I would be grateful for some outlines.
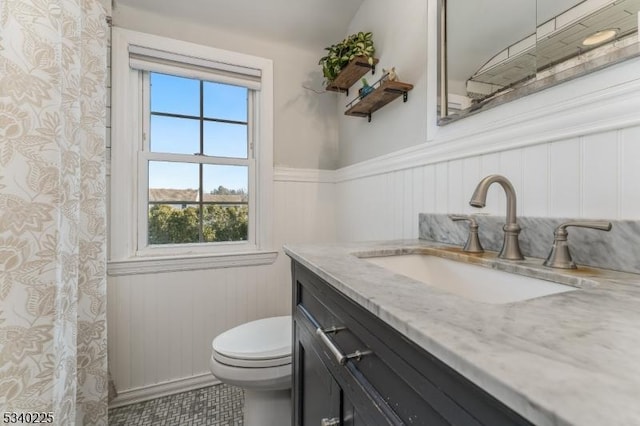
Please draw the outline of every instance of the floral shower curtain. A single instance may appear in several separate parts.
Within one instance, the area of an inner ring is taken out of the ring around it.
[[[26,413],[50,413],[55,425],[107,425],[106,277],[105,140],[106,91],[105,84],[107,27],[103,7],[95,0],[0,0],[0,412],[9,412],[16,416]]]

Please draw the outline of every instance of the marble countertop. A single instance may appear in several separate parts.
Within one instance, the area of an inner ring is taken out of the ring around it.
[[[551,270],[541,266],[542,260],[530,258],[520,262],[502,261],[492,252],[476,255],[462,253],[459,248],[424,240],[311,245],[285,245],[285,252],[336,288],[521,415],[537,425],[640,425],[640,275],[583,267],[573,271]],[[425,253],[559,282],[575,286],[578,290],[505,304],[490,304],[473,301],[391,272],[357,257],[409,253]]]

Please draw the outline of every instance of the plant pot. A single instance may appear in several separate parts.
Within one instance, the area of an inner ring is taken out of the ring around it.
[[[374,90],[372,86],[366,86],[359,89],[359,97],[362,98],[366,97],[368,95]]]

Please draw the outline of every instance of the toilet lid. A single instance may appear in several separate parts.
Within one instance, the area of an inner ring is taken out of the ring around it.
[[[216,360],[224,364],[241,367],[268,367],[284,365],[291,363],[292,343],[292,316],[282,316],[262,319],[243,324],[227,331],[216,337],[212,343],[213,355]]]

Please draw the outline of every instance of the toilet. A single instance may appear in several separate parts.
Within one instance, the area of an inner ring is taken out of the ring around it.
[[[245,391],[244,426],[291,426],[292,328],[292,316],[279,316],[249,322],[226,331],[214,338],[212,345],[212,355],[210,361],[210,369],[214,376],[224,383],[240,387]]]

